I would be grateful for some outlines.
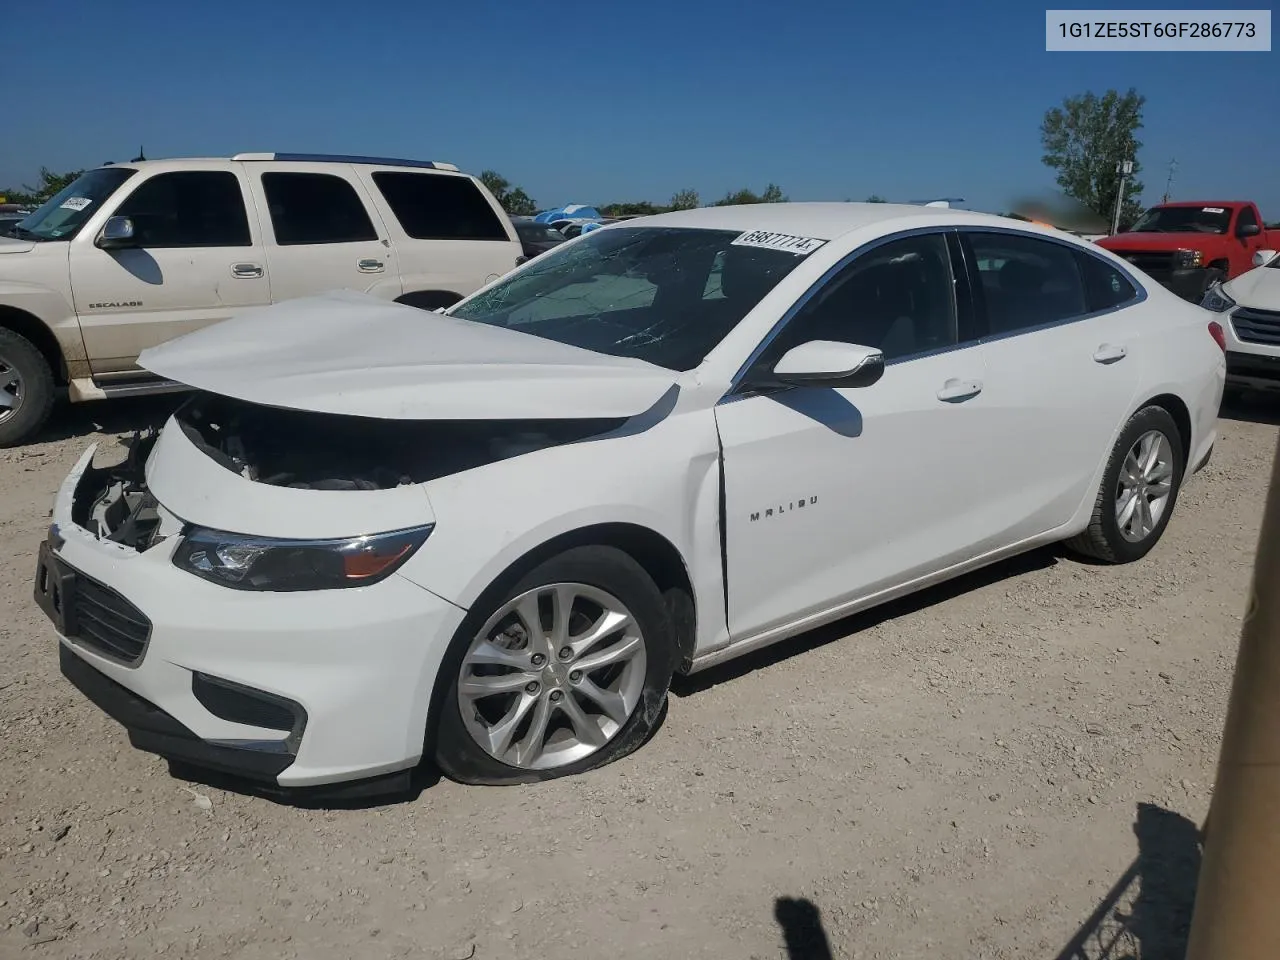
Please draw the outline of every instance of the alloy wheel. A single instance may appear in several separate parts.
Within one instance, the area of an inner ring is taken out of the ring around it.
[[[4,357],[0,355],[0,424],[16,415],[22,405],[24,397],[24,385],[22,376],[16,367]]]
[[[1136,543],[1145,540],[1158,527],[1167,508],[1173,491],[1174,459],[1173,448],[1168,438],[1160,430],[1151,430],[1141,435],[1126,455],[1121,465],[1116,494],[1115,509],[1116,522],[1121,534],[1127,541]]]
[[[647,671],[646,641],[634,616],[618,598],[601,589],[578,583],[554,583],[529,590],[504,604],[481,629],[464,656],[458,680],[458,705],[466,730],[485,752],[502,763],[525,769],[552,769],[585,759],[604,747],[623,729],[641,699]]]

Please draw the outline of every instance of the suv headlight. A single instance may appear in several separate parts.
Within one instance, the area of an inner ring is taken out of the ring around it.
[[[384,579],[401,566],[430,535],[434,524],[355,538],[326,540],[296,540],[264,538],[198,527],[191,528],[175,551],[173,562],[178,568],[223,586],[243,590],[281,592],[329,589],[368,585]]]
[[[1216,313],[1224,313],[1236,306],[1236,302],[1224,290],[1221,283],[1215,283],[1205,292],[1200,305],[1204,308]]]
[[[1203,256],[1202,251],[1187,249],[1177,249],[1174,255],[1174,266],[1177,268],[1183,268],[1200,267],[1203,262]]]

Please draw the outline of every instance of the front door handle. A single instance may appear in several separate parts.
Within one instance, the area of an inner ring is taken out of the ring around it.
[[[372,273],[382,272],[385,268],[384,261],[374,258],[359,259],[357,266],[361,272]]]
[[[261,264],[249,263],[234,263],[231,268],[233,277],[241,279],[249,279],[260,278],[264,276],[264,269]]]
[[[1098,347],[1093,356],[1094,361],[1103,364],[1108,364],[1116,362],[1123,359],[1127,356],[1127,350],[1125,346],[1105,343]]]
[[[962,402],[979,394],[982,389],[982,381],[950,378],[944,384],[937,394],[938,399],[945,402]]]

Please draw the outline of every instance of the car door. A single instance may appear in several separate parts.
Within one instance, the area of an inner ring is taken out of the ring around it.
[[[210,169],[159,172],[137,182],[112,213],[133,220],[134,245],[126,249],[103,250],[95,245],[96,236],[84,235],[71,244],[69,265],[74,300],[91,369],[95,376],[136,371],[136,358],[142,350],[230,316],[241,309],[271,302],[271,288],[260,237],[246,210],[247,186],[239,171]]]
[[[982,348],[988,373],[984,398],[991,428],[1000,448],[995,457],[1009,472],[990,479],[1004,488],[1003,540],[1012,543],[1042,534],[1067,522],[1093,490],[1089,489],[1140,384],[1135,315],[1123,307],[1138,301],[1139,289],[1121,269],[1075,244],[1012,230],[992,231],[961,230],[981,325],[986,329]]]
[[[348,165],[307,166],[260,161],[246,163],[258,209],[263,212],[266,256],[271,271],[273,300],[279,301],[339,289],[351,289],[390,299],[398,298],[402,289],[394,250],[385,227]]]
[[[965,276],[954,271],[960,259],[942,231],[897,237],[858,254],[812,289],[745,375],[744,388],[734,391],[716,407],[724,470],[724,528],[730,633],[739,639],[875,593],[969,558],[987,538],[986,519],[992,497],[989,426],[984,413],[986,370],[970,314]],[[834,340],[881,348],[888,364],[880,381],[860,388],[794,387],[754,391],[748,385],[768,372],[787,349],[812,340]]]

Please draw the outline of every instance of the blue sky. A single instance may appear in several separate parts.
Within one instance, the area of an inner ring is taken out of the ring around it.
[[[7,105],[0,121],[0,184],[31,183],[40,165],[66,169],[130,159],[142,142],[149,156],[226,155],[243,150],[327,151],[449,160],[472,172],[494,167],[542,204],[667,198],[677,189],[693,187],[708,201],[738,187],[778,182],[794,200],[961,196],[974,208],[1001,210],[1019,193],[1052,187],[1052,172],[1040,163],[1039,122],[1066,94],[1135,86],[1148,97],[1141,155],[1148,202],[1160,199],[1169,158],[1178,158],[1175,199],[1252,198],[1270,221],[1280,218],[1280,54],[1046,53],[1043,4],[888,3],[655,0],[640,4],[569,0],[366,5],[326,0],[194,4],[69,0],[54,15],[32,2],[8,5],[0,81]]]

